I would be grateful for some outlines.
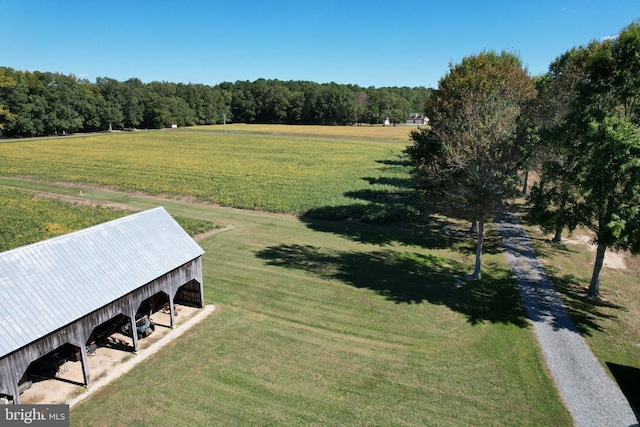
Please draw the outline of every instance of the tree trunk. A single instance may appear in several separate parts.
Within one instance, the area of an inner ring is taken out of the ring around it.
[[[475,217],[473,217],[471,225],[469,231],[471,233],[477,233],[477,218]]]
[[[485,218],[481,217],[477,219],[478,225],[478,236],[477,241],[476,256],[474,272],[472,275],[473,279],[481,279],[481,268],[482,254],[484,238],[484,219]]]
[[[601,272],[604,262],[604,258],[606,250],[606,245],[598,244],[595,263],[591,280],[590,285],[588,291],[588,295],[592,297],[599,297],[599,284]]]
[[[526,168],[524,176],[524,180],[522,193],[525,198],[528,194],[528,184],[529,170],[527,169]]]
[[[562,232],[564,228],[564,212],[566,207],[567,201],[566,193],[563,193],[563,195],[559,211],[562,216],[562,219],[556,219],[557,222],[555,231],[555,235],[551,242],[560,243],[562,239]]]

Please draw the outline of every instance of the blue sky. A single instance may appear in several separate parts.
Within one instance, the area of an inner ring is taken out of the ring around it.
[[[210,1],[120,0],[106,1],[0,0],[0,33],[3,41],[0,65],[20,70],[61,72],[94,81],[98,77],[109,77],[122,81],[135,76],[144,82],[161,81],[202,83],[212,85],[227,81],[266,79],[305,80],[321,83],[332,82],[380,87],[384,86],[437,87],[438,80],[448,71],[450,61],[458,62],[465,56],[487,49],[516,51],[533,76],[544,73],[553,59],[570,48],[610,36],[640,17],[640,0],[632,0],[440,1],[286,1]]]

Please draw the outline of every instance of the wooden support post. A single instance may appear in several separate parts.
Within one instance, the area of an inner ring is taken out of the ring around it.
[[[198,283],[199,283],[200,301],[200,308],[204,307],[204,296],[203,283],[201,279]]]
[[[137,331],[135,315],[134,311],[130,316],[131,327],[132,333],[134,352],[137,352],[139,348],[139,341]]]
[[[169,302],[170,308],[169,306],[170,312],[170,325],[172,329],[175,328],[175,307],[174,303],[173,298],[169,297]]]
[[[86,343],[81,343],[79,346],[81,350],[81,360],[82,366],[85,385],[87,388],[90,384],[90,375],[88,363],[87,351],[86,347]]]
[[[20,404],[20,395],[19,388],[17,383],[13,382],[11,385],[12,389],[13,401],[14,404]]]

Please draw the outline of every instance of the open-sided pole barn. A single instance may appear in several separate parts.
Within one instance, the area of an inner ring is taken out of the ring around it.
[[[143,301],[161,292],[167,295],[170,304],[171,328],[175,326],[174,301],[178,293],[187,295],[191,302],[200,307],[204,305],[201,257],[204,251],[163,208],[155,208],[62,236],[0,253],[0,394],[10,396],[15,404],[20,402],[19,382],[32,362],[66,344],[70,344],[79,348],[86,386],[90,384],[86,345],[96,327],[121,314],[130,318],[134,351],[138,350],[138,338],[136,332],[136,312]]]

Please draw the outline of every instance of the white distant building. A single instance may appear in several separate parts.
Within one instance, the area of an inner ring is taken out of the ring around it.
[[[406,124],[415,125],[424,125],[428,124],[429,120],[430,119],[423,114],[421,113],[411,113],[410,117],[406,120]]]

